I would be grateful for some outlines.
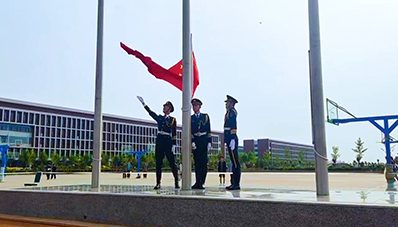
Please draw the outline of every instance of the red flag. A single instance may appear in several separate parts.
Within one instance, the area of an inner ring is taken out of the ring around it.
[[[183,71],[182,60],[167,70],[155,62],[149,57],[145,56],[138,51],[132,49],[127,46],[120,41],[121,48],[125,50],[129,55],[133,55],[142,61],[144,65],[148,68],[148,71],[157,78],[168,82],[173,85],[177,88],[182,91],[182,77]],[[199,77],[198,68],[196,64],[196,59],[193,53],[193,64],[194,68],[193,73],[193,89],[192,96],[193,96],[199,83]]]

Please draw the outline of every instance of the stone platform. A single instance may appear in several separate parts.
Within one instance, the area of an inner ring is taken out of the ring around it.
[[[163,187],[159,190],[153,190],[153,185],[102,185],[100,189],[92,190],[88,184],[53,186],[10,189],[0,190],[0,213],[36,217],[41,217],[133,226],[290,226],[375,226],[388,225],[395,226],[395,219],[398,209],[397,192],[388,192],[380,190],[333,190],[328,197],[317,197],[315,190],[280,188],[262,188],[258,187],[244,188],[239,191],[227,191],[222,187],[208,187],[204,190],[177,190],[169,186]]]

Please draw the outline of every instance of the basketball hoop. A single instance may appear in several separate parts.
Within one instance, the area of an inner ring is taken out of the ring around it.
[[[356,116],[355,116],[346,109],[335,102],[327,98],[326,100],[327,114],[327,122],[335,125],[339,125],[339,123],[336,123],[335,120],[338,119],[339,119],[338,111],[340,110],[354,118],[356,118]]]

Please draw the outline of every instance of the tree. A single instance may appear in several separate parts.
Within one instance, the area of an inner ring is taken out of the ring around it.
[[[284,156],[285,160],[284,161],[286,166],[290,166],[291,164],[291,149],[288,147],[287,146],[284,150]]]
[[[86,170],[87,168],[87,166],[91,165],[92,160],[91,155],[90,156],[87,152],[82,158],[81,156],[80,168],[83,168],[81,169]]]
[[[300,151],[298,154],[298,161],[299,165],[303,165],[304,163],[304,158],[305,154],[304,151]]]
[[[39,166],[40,164],[40,169],[44,170],[44,165],[46,165],[48,160],[48,156],[46,152],[45,151],[41,151],[39,154],[39,159],[40,163]]]
[[[264,158],[263,158],[266,164],[268,169],[269,169],[270,165],[271,165],[272,155],[270,151],[268,150],[267,149],[265,155],[264,153]]]
[[[335,146],[332,146],[332,150],[333,150],[331,155],[332,157],[332,161],[335,166],[337,161],[337,160],[341,155],[339,152],[339,148]]]
[[[356,146],[357,147],[352,149],[356,154],[357,152],[356,159],[357,163],[358,161],[358,166],[360,163],[360,162],[364,155],[364,152],[369,148],[365,148],[364,150],[363,146],[364,142],[362,141],[360,137],[359,137],[357,141],[355,142]]]
[[[27,151],[26,149],[22,151],[19,158],[20,159],[24,166],[25,167],[27,167],[28,163],[28,149]]]
[[[53,150],[51,157],[51,162],[56,165],[59,165],[61,157],[54,151]]]
[[[101,164],[105,166],[108,166],[109,162],[109,154],[107,153],[102,152],[101,157]]]

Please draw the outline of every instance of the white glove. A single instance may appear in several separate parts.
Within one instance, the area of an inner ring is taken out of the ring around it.
[[[172,145],[172,153],[175,154],[176,149],[176,145]]]
[[[207,150],[208,152],[210,150],[212,146],[211,147],[211,143],[208,143]]]
[[[195,150],[197,148],[195,142],[192,142],[192,149]]]
[[[231,140],[229,145],[232,151],[235,149],[235,140],[233,140],[235,139]]]
[[[144,107],[145,105],[144,99],[140,96],[137,96],[137,99],[141,102]]]

